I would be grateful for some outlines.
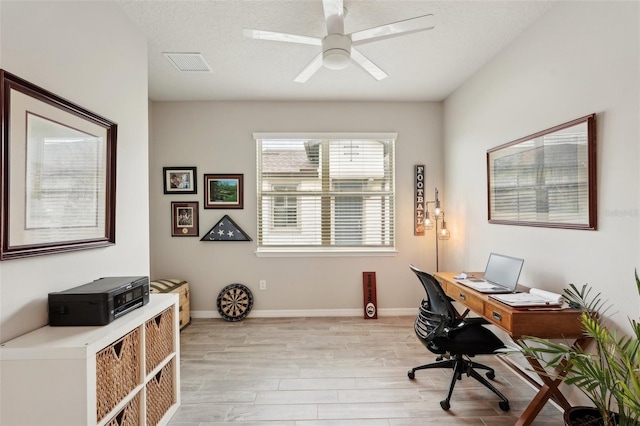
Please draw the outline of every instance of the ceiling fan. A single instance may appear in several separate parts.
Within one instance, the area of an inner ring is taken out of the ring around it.
[[[378,81],[388,77],[386,73],[354,47],[367,43],[398,36],[432,29],[435,27],[433,14],[429,14],[348,34],[344,34],[344,11],[343,0],[323,0],[324,13],[327,27],[327,34],[324,38],[253,29],[243,29],[244,36],[249,38],[321,46],[322,50],[295,78],[295,82],[304,83],[323,66],[330,69],[337,70],[346,68],[352,59]]]

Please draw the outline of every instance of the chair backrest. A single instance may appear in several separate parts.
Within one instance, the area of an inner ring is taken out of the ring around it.
[[[457,311],[436,279],[432,275],[420,270],[414,266],[410,265],[411,270],[416,274],[423,286],[427,295],[428,306],[428,310],[433,313],[438,315],[443,316],[448,325],[452,324],[457,317]]]
[[[430,344],[435,338],[441,335],[446,325],[446,319],[443,315],[436,314],[428,310],[428,302],[424,300],[419,309],[418,315],[414,323],[414,329],[417,335],[423,343],[426,346],[431,349]]]
[[[443,332],[445,328],[451,326],[457,317],[457,312],[440,285],[433,276],[420,270],[414,266],[410,265],[411,270],[416,274],[423,286],[427,295],[420,305],[418,315],[414,323],[414,329],[418,337],[427,348],[432,352],[441,354],[445,352],[438,345],[435,341],[438,337],[443,337]]]

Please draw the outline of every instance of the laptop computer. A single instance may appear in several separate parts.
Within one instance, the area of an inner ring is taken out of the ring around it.
[[[457,282],[483,293],[495,294],[516,292],[516,288],[524,260],[519,258],[499,254],[495,253],[491,253],[488,260],[484,273],[483,279],[469,277],[465,279],[457,280]]]

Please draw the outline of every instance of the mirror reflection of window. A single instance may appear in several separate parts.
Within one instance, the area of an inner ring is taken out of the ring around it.
[[[591,223],[591,204],[595,198],[592,193],[595,189],[590,170],[591,159],[590,152],[595,145],[595,139],[591,145],[589,130],[589,116],[575,124],[546,131],[488,151],[488,164],[490,220],[500,222],[527,222],[531,224],[556,224],[560,227],[567,225],[579,227],[588,227]]]
[[[104,167],[105,144],[103,139],[74,129],[29,113],[27,121],[26,204],[26,229],[88,228],[95,227],[104,222],[104,202],[106,187],[104,180]]]

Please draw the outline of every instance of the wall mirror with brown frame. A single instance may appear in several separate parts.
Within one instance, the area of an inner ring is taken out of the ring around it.
[[[0,260],[10,259],[115,245],[115,224],[116,144],[117,124],[10,73],[0,69],[0,114],[2,122],[0,162],[2,166],[0,191],[1,233]]]
[[[487,151],[488,197],[488,215],[490,223],[545,227],[595,230],[597,226],[596,165],[596,114],[591,114],[497,147]]]

